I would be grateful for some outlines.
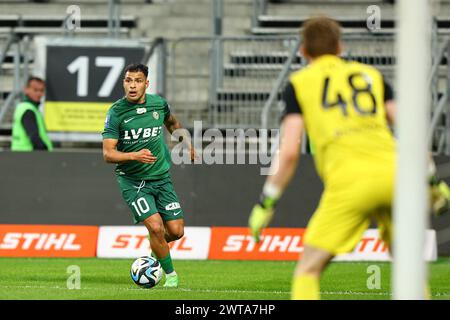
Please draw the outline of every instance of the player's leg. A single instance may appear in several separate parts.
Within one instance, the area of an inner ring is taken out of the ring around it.
[[[166,273],[166,281],[164,285],[166,287],[178,287],[178,276],[174,269],[170,253],[169,247],[167,245],[168,251],[167,249],[167,254],[163,255],[166,258],[159,258],[157,254],[153,251],[153,246],[152,249],[152,256],[153,256],[160,261],[161,265],[167,265],[168,269],[164,269]],[[179,219],[177,220],[173,220],[164,222],[164,238],[167,243],[180,239],[184,234],[184,219]],[[174,271],[169,272],[171,268]],[[151,242],[151,236],[150,239]]]
[[[177,240],[184,236],[184,213],[182,209],[177,195],[175,191],[172,183],[169,178],[155,184],[154,188],[158,191],[156,199],[156,205],[161,215],[164,222],[166,233],[166,241],[169,242]]]
[[[165,230],[165,238],[167,242],[171,242],[179,239],[183,237],[184,233],[184,219],[179,219],[166,221],[164,222]]]
[[[378,188],[375,194],[378,195],[378,202],[382,205],[371,212],[371,217],[376,221],[378,228],[380,238],[389,249],[391,256],[394,254],[392,249],[393,241],[393,234],[392,211],[393,202],[394,186],[394,175],[387,175],[387,182],[385,183],[383,188]],[[430,293],[429,289],[428,284],[425,284],[425,296],[430,299]]]
[[[302,257],[299,261],[296,268],[292,285],[291,299],[296,300],[320,300],[320,278],[321,274],[329,262],[333,257],[333,255],[326,251],[305,245]]]
[[[165,235],[165,239],[168,243],[180,239],[184,234],[184,219],[180,219],[164,221]],[[178,287],[178,276],[174,270],[172,273],[168,274],[166,272],[166,281],[164,285],[166,287]],[[170,251],[168,257],[170,260]]]
[[[173,241],[175,241],[183,237],[184,233],[184,219],[176,219],[178,220],[173,220],[164,222],[165,232],[165,239],[167,243],[169,243]],[[152,251],[151,255],[156,258],[158,258],[156,256]],[[148,238],[150,242],[150,234]]]
[[[148,240],[152,244],[151,235],[153,232],[156,236],[160,231],[158,226],[162,225],[164,235],[164,226],[161,217],[158,213],[158,209],[157,209],[153,190],[149,184],[145,181],[135,180],[119,176],[118,179],[119,186],[122,192],[123,198],[128,205],[132,212],[135,224],[142,222],[147,228],[149,232]],[[166,250],[156,247],[156,249],[152,249],[152,256],[156,257],[157,255],[153,252],[164,251]],[[159,241],[154,237],[153,242],[156,246]],[[155,215],[156,217],[151,217]]]
[[[369,197],[372,188],[370,184],[366,185],[365,181],[341,179],[329,184],[322,195],[319,206],[308,224],[304,239],[304,252],[296,269],[292,289],[292,299],[320,299],[319,283],[320,276],[327,265],[334,256],[341,253],[351,252],[359,242],[364,232],[369,225],[368,212],[372,202]]]
[[[183,218],[184,216],[177,196],[175,192],[170,178],[152,182],[151,187],[155,196],[155,203],[161,216],[164,226],[164,237],[166,242],[170,242],[181,238],[184,234],[184,222]],[[166,272],[166,278],[165,287],[178,287],[178,275],[174,270],[171,274]],[[164,259],[171,262],[170,250],[168,254]],[[161,263],[163,262],[159,259],[158,259]]]
[[[165,239],[165,231],[163,222],[159,214],[154,214],[142,222],[146,227],[149,233],[150,245],[152,251],[158,259],[165,257],[169,254],[169,247],[167,242]]]
[[[155,214],[142,221],[149,231],[150,237],[150,246],[152,251],[152,255],[155,256],[160,263],[163,269],[166,274],[166,283],[163,285],[166,287],[178,287],[178,277],[174,269],[169,247],[167,242],[165,238],[165,229],[163,221],[159,214]]]
[[[165,235],[164,237],[167,243],[180,239],[184,234],[184,219],[178,219],[176,220],[170,220],[164,222]],[[178,287],[178,274],[174,271],[170,273],[166,273],[166,281],[164,285],[166,287]],[[166,255],[165,261],[172,263],[171,262],[170,250],[167,256]],[[162,263],[163,263],[161,259],[157,259]]]
[[[135,223],[142,222],[146,227],[149,233],[149,237],[150,247],[152,251],[152,255],[160,262],[163,269],[167,275],[177,276],[174,270],[169,247],[167,242],[165,239],[165,229],[163,221],[157,209],[156,200],[158,193],[153,187],[151,181],[136,181],[128,178],[118,177],[119,185],[122,191],[122,195],[133,213]],[[176,287],[178,281],[170,283],[172,287]]]
[[[393,237],[393,230],[391,210],[390,208],[385,208],[374,211],[372,215],[377,224],[380,238],[389,249],[391,257],[393,257],[392,243]],[[424,288],[425,286],[425,299],[431,300],[431,291],[428,282],[426,282]]]
[[[393,196],[392,198],[394,182],[387,183],[385,188],[379,188],[383,192],[378,192],[380,195],[380,200],[379,202],[384,204],[384,207],[377,208],[371,215],[377,224],[380,238],[389,249],[391,257],[393,257],[393,231],[392,216]],[[450,191],[447,184],[445,182],[436,180],[436,183],[430,183],[430,185],[432,212],[437,215],[441,214],[444,212],[448,212],[450,200]],[[431,298],[431,293],[429,285],[427,281],[424,286],[425,288],[425,299],[430,300]]]

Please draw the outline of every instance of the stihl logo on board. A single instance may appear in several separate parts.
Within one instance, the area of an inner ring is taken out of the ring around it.
[[[242,252],[240,251],[251,252],[255,251],[262,252],[280,252],[301,253],[304,249],[302,242],[302,236],[294,236],[286,235],[288,236],[271,235],[261,236],[261,241],[257,245],[254,241],[252,236],[246,235],[230,235],[227,239],[223,248],[222,247],[223,252]],[[354,252],[387,252],[388,247],[381,239],[374,237],[363,237]]]
[[[104,258],[129,258],[146,255],[150,255],[150,248],[147,229],[143,226],[101,226],[99,232],[99,238],[97,250],[97,256]],[[177,259],[207,259],[210,235],[210,228],[200,227],[185,227],[184,232],[184,236],[180,239],[169,243],[172,258]]]
[[[76,242],[77,235],[73,233],[68,234],[64,233],[60,234],[52,233],[49,234],[45,233],[40,234],[38,233],[23,233],[14,232],[5,234],[3,240],[0,244],[0,249],[5,250],[12,250],[16,249],[27,250],[67,250],[78,251],[81,249],[81,245]]]
[[[268,228],[264,229],[260,242],[256,244],[251,236],[248,228],[213,227],[212,231],[210,252],[208,258],[211,259],[229,259],[233,260],[237,259],[256,260],[297,260],[303,254],[304,248],[303,240],[306,229],[298,228]],[[385,260],[389,258],[388,252],[388,248],[378,235],[377,230],[367,230],[353,252],[346,255],[339,255],[338,260],[349,260],[378,259]]]
[[[289,235],[285,236],[273,235],[269,235],[261,236],[261,240],[260,243],[256,244],[252,236],[246,235],[230,235],[227,239],[223,248],[223,252],[239,252],[243,251],[248,252],[252,252],[255,250],[261,252],[288,252],[299,253],[303,251],[303,245],[301,244],[302,238],[301,236],[293,236]]]
[[[150,247],[149,241],[147,235],[129,234],[120,234],[116,236],[111,248],[118,249],[134,249],[138,250],[140,249],[144,249],[148,250]],[[176,241],[169,243],[170,249],[185,251],[192,251],[192,247],[186,243],[186,236]]]
[[[259,243],[255,243],[247,228],[237,227],[212,227],[211,240],[211,244],[208,259],[225,259],[272,260],[297,260],[299,256],[303,251],[303,237],[304,229],[294,228],[268,228],[264,230]]]
[[[357,247],[356,246],[355,252],[374,252],[372,253],[378,252],[383,253],[388,251],[388,246],[380,239],[376,237],[365,237],[361,239],[361,240]]]
[[[17,257],[94,257],[96,254],[96,249],[98,233],[98,227],[94,226],[42,225],[0,225],[0,256]]]

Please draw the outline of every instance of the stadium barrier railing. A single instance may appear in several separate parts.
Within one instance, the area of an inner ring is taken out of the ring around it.
[[[205,128],[261,128],[261,115],[263,107],[284,68],[283,65],[298,45],[298,38],[294,36],[262,37],[251,36],[245,37],[220,37],[197,37],[181,38],[173,42],[169,49],[168,78],[168,98],[187,127],[192,127],[193,120],[202,120]],[[276,122],[278,121],[275,115],[278,111],[271,111]],[[298,66],[291,64],[292,72]]]

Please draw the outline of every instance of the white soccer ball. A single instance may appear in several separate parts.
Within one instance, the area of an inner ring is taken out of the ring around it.
[[[139,286],[145,288],[151,288],[157,285],[160,281],[162,279],[163,271],[160,263],[152,257],[144,256],[135,260],[131,266],[130,274],[133,281]]]

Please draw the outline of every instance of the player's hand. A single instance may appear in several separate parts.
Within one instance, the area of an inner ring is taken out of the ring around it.
[[[194,147],[191,147],[190,150],[190,158],[192,163],[194,163],[195,160],[199,159],[199,158],[196,152],[195,151]]]
[[[273,216],[274,212],[274,208],[263,208],[260,204],[256,204],[253,208],[249,218],[249,226],[253,238],[257,244],[260,240],[260,236],[262,229],[268,226]]]
[[[438,216],[446,212],[450,211],[450,189],[448,185],[442,180],[433,179],[430,190],[431,194],[432,210],[435,215]]]
[[[151,164],[157,161],[157,157],[156,157],[152,154],[150,150],[146,149],[142,149],[142,150],[133,153],[132,156],[132,160],[134,160],[143,163]]]

